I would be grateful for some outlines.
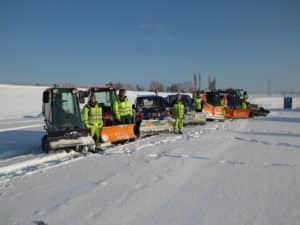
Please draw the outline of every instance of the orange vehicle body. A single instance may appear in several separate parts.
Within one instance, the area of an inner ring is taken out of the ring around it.
[[[236,96],[233,96],[232,92],[226,93],[227,92],[223,93],[224,103],[226,105],[225,110],[225,118],[234,119],[245,119],[250,117],[250,110],[248,109],[241,109],[239,104],[237,103],[238,101],[236,98]]]
[[[220,120],[224,120],[225,118],[225,108],[222,106],[214,106],[210,104],[206,103],[206,105],[205,103],[203,107],[203,111],[206,115],[206,118],[211,119]]]
[[[245,119],[250,117],[250,110],[248,109],[240,109],[226,108],[225,111],[225,118],[236,119]]]

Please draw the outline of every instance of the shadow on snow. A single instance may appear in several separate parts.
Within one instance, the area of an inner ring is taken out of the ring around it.
[[[39,154],[43,152],[41,148],[41,141],[42,137],[45,133],[46,132],[42,131],[20,130],[14,130],[16,131],[12,131],[0,132],[0,159],[6,159],[11,158],[17,156],[31,154]]]

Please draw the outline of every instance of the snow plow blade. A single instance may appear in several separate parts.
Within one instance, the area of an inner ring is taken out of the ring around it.
[[[255,104],[249,104],[248,107],[250,111],[250,117],[260,116],[264,116],[264,117],[268,115],[270,112],[270,111],[266,109]]]
[[[89,131],[85,129],[80,130],[66,131],[61,131],[49,132],[48,135],[45,135],[42,140],[42,146],[43,150],[49,153],[54,152],[58,150],[62,150],[71,149],[77,151],[87,151],[87,150],[92,148],[95,144],[93,138],[89,135]]]
[[[103,126],[101,135],[104,143],[108,142],[112,143],[116,142],[129,140],[137,138],[136,137],[134,133],[134,124],[127,124],[125,125],[117,125],[104,127]]]
[[[48,140],[49,144],[49,148],[50,152],[53,151],[61,149],[74,149],[75,151],[79,151],[83,150],[81,148],[85,146],[93,146],[94,144],[94,140],[89,136],[85,137],[81,137],[75,138],[70,139],[62,138],[55,140]]]
[[[205,115],[207,119],[218,120],[224,120],[225,118],[225,110],[223,106],[215,106],[208,104],[204,104],[203,108],[203,112]]]
[[[239,119],[245,119],[250,117],[250,110],[248,109],[226,109],[225,116],[226,118]]]
[[[184,125],[205,125],[206,123],[206,117],[204,113],[198,112],[188,112],[185,116],[184,121]]]
[[[172,119],[167,119],[163,120],[142,120],[139,130],[140,136],[144,136],[156,134],[166,132],[171,132],[173,129],[173,123],[174,123]]]

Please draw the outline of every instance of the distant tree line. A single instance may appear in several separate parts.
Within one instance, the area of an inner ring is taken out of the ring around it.
[[[190,92],[193,90],[193,86],[191,82],[181,82],[173,83],[170,85],[166,85],[161,82],[157,80],[152,80],[150,83],[149,88],[145,88],[145,87],[139,84],[132,84],[121,82],[110,82],[107,84],[113,86],[117,89],[119,89],[123,88],[127,90],[138,91],[147,91],[156,92],[154,91],[163,92]]]

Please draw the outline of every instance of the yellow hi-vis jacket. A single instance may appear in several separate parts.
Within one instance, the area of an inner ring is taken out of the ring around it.
[[[132,116],[133,114],[131,106],[129,101],[127,97],[126,96],[124,101],[120,101],[119,96],[114,100],[113,105],[113,111],[115,115],[116,119],[120,120],[120,117],[124,116],[128,116],[128,115]]]
[[[196,97],[195,100],[195,109],[197,110],[201,110],[202,108],[202,104],[201,106],[202,101],[201,97]]]
[[[184,104],[181,102],[176,102],[173,107],[173,110],[175,119],[177,118],[182,119],[184,118],[185,110]]]
[[[86,105],[85,105],[82,112],[83,118],[83,119],[85,126],[89,128],[91,126],[97,125],[101,127],[103,126],[102,112],[102,108],[97,104],[94,106],[92,106],[88,104]]]

